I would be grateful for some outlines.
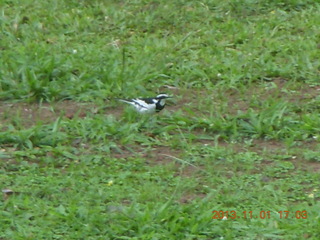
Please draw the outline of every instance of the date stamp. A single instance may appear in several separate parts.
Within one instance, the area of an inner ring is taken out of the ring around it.
[[[236,219],[272,219],[270,218],[276,217],[280,219],[306,219],[308,218],[308,214],[306,210],[298,211],[280,211],[276,212],[272,211],[260,211],[256,212],[250,211],[246,211],[238,212],[233,210],[229,211],[224,211],[220,210],[220,211],[215,210],[211,212],[213,213],[212,219],[223,219],[221,220],[231,219],[235,220]]]

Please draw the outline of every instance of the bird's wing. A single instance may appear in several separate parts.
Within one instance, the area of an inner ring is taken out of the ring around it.
[[[136,99],[129,99],[131,100],[125,99],[116,99],[119,101],[124,102],[131,105],[135,107],[137,111],[142,113],[147,112],[151,112],[155,110],[155,104],[154,106],[150,105],[143,100],[138,98]]]
[[[142,109],[144,109],[148,110],[150,107],[150,106],[145,100],[141,99],[132,99],[132,102],[138,106]]]
[[[156,100],[151,98],[137,98],[135,99],[116,99],[119,101],[124,102],[131,105],[135,107],[138,112],[143,113],[149,113],[155,112],[156,108]]]
[[[135,100],[141,100],[148,104],[153,104],[157,102],[158,101],[154,98],[139,98]]]
[[[145,99],[133,99],[133,101],[134,101],[136,105],[135,105],[138,111],[142,113],[154,113],[156,109],[156,104],[152,101],[148,101],[147,103]]]

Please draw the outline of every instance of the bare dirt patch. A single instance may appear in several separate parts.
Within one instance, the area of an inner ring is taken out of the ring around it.
[[[320,162],[308,162],[308,169],[307,170],[311,169],[310,168],[315,172],[316,172],[320,173]]]
[[[193,194],[189,193],[184,195],[179,199],[179,202],[182,204],[187,204],[193,201],[193,200],[202,199],[206,197],[207,195],[208,194],[201,193]]]
[[[3,128],[7,124],[17,125],[17,121],[22,126],[26,127],[30,127],[37,124],[47,124],[55,121],[59,117],[64,117],[70,119],[77,117],[82,118],[88,115],[88,113],[96,113],[99,111],[103,111],[106,115],[111,114],[117,116],[121,115],[121,109],[116,109],[111,107],[100,110],[97,106],[92,103],[79,103],[72,101],[60,101],[62,102],[48,103],[28,103],[20,102],[14,103],[0,102],[0,120]]]
[[[173,87],[165,87],[160,90],[169,94],[175,97],[173,100],[168,102],[167,110],[171,112],[180,111],[187,116],[190,116],[190,112],[186,111],[184,107],[190,108],[194,111],[193,114],[206,115],[205,108],[198,108],[201,100],[205,98],[217,106],[226,100],[227,108],[227,114],[235,114],[239,111],[246,111],[251,107],[250,103],[254,97],[259,96],[261,101],[268,98],[284,98],[290,101],[299,102],[312,99],[319,95],[320,87],[312,87],[305,85],[299,88],[290,88],[290,82],[283,79],[275,79],[260,86],[252,86],[245,90],[232,89],[222,93],[215,90],[212,91],[192,89],[181,89]],[[71,119],[75,117],[86,117],[88,113],[93,114],[98,113],[110,114],[118,117],[123,113],[123,108],[114,107],[112,102],[106,101],[105,108],[98,109],[93,103],[79,103],[72,101],[63,101],[52,103],[14,103],[0,102],[0,114],[1,128],[4,128],[7,124],[21,124],[22,126],[29,127],[36,124],[46,124],[54,121],[60,116]],[[173,149],[168,146],[158,146],[146,152],[142,146],[132,146],[133,152],[124,147],[120,152],[113,151],[111,155],[116,158],[126,158],[131,157],[137,154],[146,159],[146,162],[151,165],[166,164],[174,162],[181,167],[181,164],[174,158],[181,158],[184,154],[183,150]],[[268,141],[256,139],[249,145],[242,143],[229,143],[219,139],[218,146],[231,148],[236,152],[251,151],[259,154],[266,153],[280,154],[287,151],[287,146],[283,143],[279,141]],[[208,147],[212,147],[218,145],[212,140],[201,139],[196,137],[193,142],[196,144],[202,144]],[[195,128],[192,133],[196,136],[202,135],[203,131]],[[306,143],[302,143],[301,148],[306,147]],[[190,175],[194,172],[191,166]],[[317,163],[315,163],[315,169],[318,169]],[[20,123],[16,123],[16,121],[21,121]]]
[[[220,104],[226,104],[226,114],[236,115],[240,111],[247,111],[251,106],[252,99],[259,95],[260,102],[270,98],[278,99],[283,98],[290,102],[301,104],[310,101],[319,95],[320,87],[310,87],[306,86],[299,89],[293,89],[289,91],[286,87],[288,83],[286,80],[276,79],[274,81],[265,84],[265,87],[250,87],[246,91],[230,90],[223,93],[219,93],[215,91],[199,90],[181,90],[177,88],[167,88],[162,91],[176,97],[173,100],[168,102],[167,111],[174,112],[179,111],[186,116],[190,116],[190,112],[184,108],[192,109],[193,114],[200,116],[206,116],[205,108],[199,106],[202,104],[211,102],[217,109]],[[71,101],[62,101],[64,102],[46,103],[12,103],[0,102],[0,127],[3,128],[8,124],[13,124],[20,119],[22,126],[28,127],[38,124],[47,124],[55,121],[58,117],[62,117],[70,119],[78,117],[81,118],[97,113],[109,114],[113,115],[117,118],[120,117],[123,111],[123,107],[118,108],[110,102],[106,102],[106,107],[98,109],[93,103],[79,103]],[[116,150],[111,150],[110,157],[128,159],[139,156],[145,160],[146,164],[151,166],[172,165],[175,175],[187,178],[201,175],[206,170],[201,166],[191,166],[184,162],[185,153],[183,149],[179,149],[168,146],[155,146],[151,149],[147,150],[142,146],[137,144],[129,146],[120,146],[120,151]],[[251,143],[238,142],[234,143],[226,142],[219,138],[217,142],[211,139],[204,139],[201,137],[204,133],[202,129],[195,129],[191,132],[196,136],[191,142],[195,144],[200,144],[206,147],[222,147],[230,149],[236,153],[247,152],[245,151],[255,152],[262,156],[279,155],[286,154],[291,148],[279,141],[258,139],[254,139]],[[304,159],[302,154],[297,154],[296,158],[289,159],[295,166],[297,170],[303,170],[316,172],[320,172],[320,163],[316,162],[310,162]],[[197,199],[206,197],[205,193],[197,192],[199,193],[184,193],[179,202],[183,204]],[[259,171],[265,167],[275,164],[274,161],[270,161],[266,158],[252,171]],[[300,148],[316,149],[318,145],[317,141],[301,143]],[[210,99],[206,102],[199,102],[204,98]],[[263,181],[272,181],[273,179],[267,178]],[[298,147],[295,151],[299,152]]]
[[[164,164],[168,164],[173,162],[174,160],[175,162],[174,158],[179,158],[181,154],[181,150],[177,149],[173,149],[167,146],[156,146],[158,147],[154,148],[150,151],[144,154],[143,156],[147,161],[147,163],[151,165]]]
[[[191,109],[196,114],[204,115],[207,113],[202,111],[197,107],[200,100],[205,98],[212,102],[212,104],[218,106],[224,101],[227,105],[227,114],[235,114],[239,111],[245,111],[249,109],[253,98],[259,96],[259,100],[263,101],[268,98],[284,98],[291,102],[299,103],[311,100],[318,96],[320,92],[320,86],[316,86],[312,87],[307,85],[299,88],[290,88],[290,82],[284,79],[277,78],[272,81],[268,82],[263,85],[251,86],[245,90],[229,89],[222,93],[215,90],[209,91],[201,89],[181,89],[169,86],[162,87],[160,91],[168,93],[172,96],[174,96],[173,100],[168,102],[167,110],[173,112],[181,110],[187,115],[191,114],[183,110],[184,106]],[[0,102],[0,121],[7,124],[17,118],[23,119],[23,125],[28,126],[33,125],[38,122],[47,123],[54,121],[57,117],[62,116],[72,118],[76,116],[83,117],[89,112],[93,113],[102,110],[107,114],[111,114],[117,117],[121,115],[123,109],[112,106],[112,102],[106,101],[106,108],[102,109],[98,109],[93,103],[79,103],[72,101],[62,101],[53,103],[24,103],[20,102],[16,103]]]
[[[65,101],[52,104],[46,103],[8,103],[0,102],[0,119],[2,123],[6,124],[13,123],[19,119],[22,119],[21,124],[22,126],[29,127],[37,123],[41,123],[46,124],[55,121],[58,117],[63,116],[69,118],[73,118],[76,114],[82,118],[91,107],[92,106],[85,106],[75,102],[71,101]]]
[[[121,158],[126,159],[134,157],[138,155],[139,156],[145,159],[146,159],[146,164],[148,164],[152,166],[169,164],[173,162],[175,162],[174,158],[179,158],[181,153],[182,153],[181,150],[177,149],[173,149],[168,146],[160,146],[152,147],[154,148],[148,150],[144,149],[144,147],[137,144],[138,145],[120,146],[120,151],[115,151],[114,149],[111,153],[111,157],[116,158]]]

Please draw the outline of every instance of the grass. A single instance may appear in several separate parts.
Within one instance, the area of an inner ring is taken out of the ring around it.
[[[288,0],[284,1],[185,1],[55,1],[27,1],[3,1],[0,13],[0,24],[2,35],[0,42],[0,129],[0,184],[3,194],[0,204],[0,239],[262,239],[320,239],[319,147],[320,128],[319,109],[319,17],[320,5],[315,1]],[[155,116],[140,116],[123,104],[108,99],[115,97],[152,96],[159,92],[166,92],[174,97],[163,111]],[[228,218],[224,221],[218,211],[228,212]]]

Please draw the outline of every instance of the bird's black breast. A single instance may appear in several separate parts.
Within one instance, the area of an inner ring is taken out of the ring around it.
[[[161,105],[159,100],[156,104],[156,112],[160,112],[165,106],[166,105]]]

